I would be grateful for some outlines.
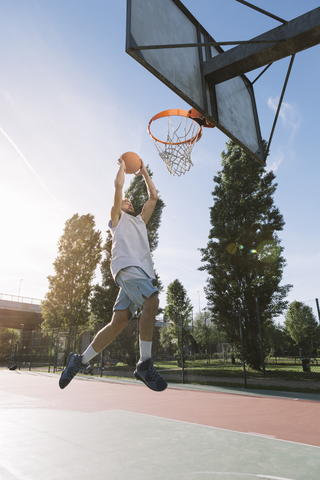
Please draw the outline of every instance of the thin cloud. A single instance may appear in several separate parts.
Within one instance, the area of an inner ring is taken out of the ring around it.
[[[274,171],[278,170],[279,167],[282,162],[283,162],[284,158],[284,154],[282,150],[278,150],[277,152],[270,155],[270,161],[268,158],[267,163],[266,170],[269,171]]]
[[[0,126],[0,131],[14,148],[19,155],[23,160],[27,166],[35,176],[42,186],[54,201],[61,210],[68,216],[68,212],[63,208],[50,191],[45,184],[31,165],[14,142],[2,128]]]
[[[283,102],[280,109],[279,116],[282,121],[284,126],[291,129],[291,141],[299,129],[301,122],[301,117],[297,107],[287,102]],[[275,97],[269,97],[267,103],[269,108],[275,113],[276,113],[278,107],[279,101],[279,97],[273,98]]]

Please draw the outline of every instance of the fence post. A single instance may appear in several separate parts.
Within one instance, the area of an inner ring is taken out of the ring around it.
[[[202,310],[204,310],[205,326],[205,332],[206,348],[206,362],[208,365],[209,361],[208,344],[207,325],[207,315],[206,317],[207,312],[207,308],[206,307]]]
[[[244,380],[244,387],[247,388],[246,370],[245,366],[244,353],[243,336],[242,329],[242,324],[241,311],[239,311],[239,319],[240,337],[241,341],[242,359],[243,366]]]
[[[70,348],[71,332],[71,328],[72,328],[70,324],[69,326],[68,337],[67,348],[66,357],[67,359],[70,352]]]
[[[104,367],[104,360],[103,362],[104,353],[105,349],[103,349],[100,354],[101,355],[100,360],[100,377],[102,377],[102,373],[103,373],[102,371]]]
[[[54,361],[54,366],[53,373],[56,373],[57,366],[58,360],[58,354],[59,336],[59,327],[57,330],[57,335],[55,344]]]
[[[137,322],[136,343],[136,363],[138,363],[140,356],[140,346],[139,333],[139,329],[140,319],[141,313],[140,316],[137,316]]]
[[[320,324],[320,313],[319,302],[318,298],[315,299],[316,303],[318,316],[319,322]]]
[[[50,373],[51,365],[51,354],[53,347],[54,330],[54,328],[52,328],[51,345],[49,348],[49,360],[48,373]]]
[[[21,368],[22,359],[23,343],[24,336],[23,334],[23,330],[24,324],[21,324],[20,337],[20,342],[19,363],[19,371]]]
[[[32,361],[32,357],[34,342],[34,335],[35,331],[33,329],[32,334],[31,349],[30,355],[29,370],[30,371],[31,371]]]
[[[258,300],[256,296],[255,300],[256,302],[257,313],[257,317],[259,333],[260,349],[262,366],[263,372],[264,377],[265,375],[265,368],[264,357],[262,339],[261,328],[259,312],[258,304]]]
[[[11,342],[11,352],[9,357],[8,355],[8,369],[10,365],[10,363],[12,363],[12,366],[15,362],[15,356],[14,354],[15,350],[14,333],[12,333]]]
[[[74,333],[74,344],[73,351],[76,352],[76,345],[77,329],[77,325],[73,328],[75,328]]]
[[[182,371],[182,383],[183,385],[185,380],[184,375],[184,357],[183,340],[183,317],[184,316],[180,315],[181,327],[181,353]]]

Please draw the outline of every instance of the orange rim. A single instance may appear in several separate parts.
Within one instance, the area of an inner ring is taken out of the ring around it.
[[[195,121],[190,115],[189,111],[180,109],[170,109],[161,112],[155,115],[150,121],[148,125],[148,133],[154,140],[163,144],[180,145],[186,143],[191,143],[195,140],[196,142],[199,141],[202,135],[202,126],[199,126],[196,135],[184,141],[178,142],[171,142],[163,141],[155,137],[152,133],[150,129],[151,123],[156,120],[160,118],[168,117],[173,116],[181,116],[189,118],[193,121]]]

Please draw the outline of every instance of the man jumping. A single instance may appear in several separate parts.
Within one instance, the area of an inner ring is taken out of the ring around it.
[[[112,236],[112,250],[111,271],[116,284],[120,287],[119,293],[113,308],[114,312],[110,323],[100,330],[82,355],[70,353],[66,367],[62,373],[59,382],[60,389],[65,388],[79,371],[93,358],[113,341],[121,332],[135,313],[138,307],[143,308],[139,323],[139,334],[140,358],[134,373],[135,377],[143,382],[151,389],[155,391],[164,391],[167,387],[167,383],[154,368],[151,356],[152,341],[155,319],[159,303],[158,290],[153,284],[155,277],[148,239],[146,225],[150,218],[156,205],[158,197],[156,189],[142,160],[140,170],[136,175],[143,175],[148,191],[148,199],[142,209],[141,214],[136,215],[130,199],[123,199],[123,189],[125,178],[125,164],[121,157],[118,161],[119,169],[116,176],[114,198],[109,225]]]

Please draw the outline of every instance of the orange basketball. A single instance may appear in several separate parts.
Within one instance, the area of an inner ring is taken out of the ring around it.
[[[141,167],[141,159],[138,154],[137,154],[133,152],[125,152],[121,157],[124,162],[125,162],[126,168],[126,173],[129,174],[133,174],[139,171]]]

